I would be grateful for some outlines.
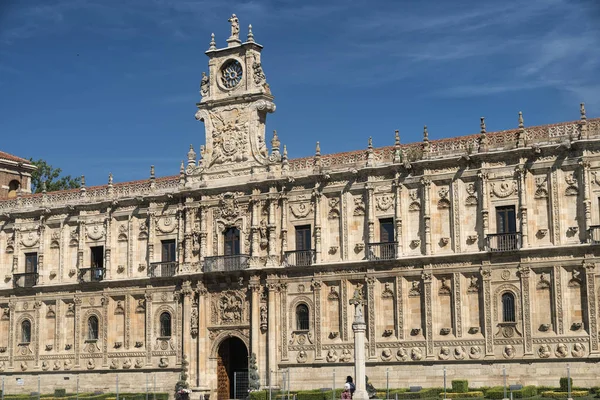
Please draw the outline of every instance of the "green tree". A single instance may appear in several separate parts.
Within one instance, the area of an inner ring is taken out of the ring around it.
[[[252,391],[259,390],[260,386],[260,380],[257,365],[256,354],[252,352],[249,361],[249,389]]]
[[[62,169],[58,168],[55,168],[42,159],[36,160],[30,159],[31,163],[38,168],[33,172],[31,177],[32,185],[32,193],[41,193],[43,190],[43,182],[45,181],[46,192],[69,189],[78,188],[81,186],[81,177],[74,178],[69,175],[61,176]]]

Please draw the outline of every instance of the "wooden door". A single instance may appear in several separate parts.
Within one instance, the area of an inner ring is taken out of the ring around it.
[[[217,365],[217,400],[226,400],[230,399],[230,384],[228,372],[229,365],[229,343],[226,341],[220,345],[218,354]]]

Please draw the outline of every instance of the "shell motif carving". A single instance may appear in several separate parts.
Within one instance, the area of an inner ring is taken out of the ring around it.
[[[499,198],[504,198],[508,197],[512,195],[516,192],[517,188],[517,184],[514,180],[512,181],[503,181],[499,183],[491,183],[491,194]]]

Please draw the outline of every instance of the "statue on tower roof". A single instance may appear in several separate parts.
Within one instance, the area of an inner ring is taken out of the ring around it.
[[[231,23],[231,35],[230,39],[240,40],[239,39],[239,30],[240,32],[239,24],[239,20],[235,14],[231,14],[233,15],[227,21]]]

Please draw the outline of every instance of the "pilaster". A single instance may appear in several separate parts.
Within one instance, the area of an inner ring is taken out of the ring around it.
[[[527,209],[528,211],[527,202],[526,177],[527,171],[522,165],[518,165],[516,169],[517,176],[519,189],[518,191],[519,201],[519,208],[521,227],[522,244],[522,248],[525,248],[529,247],[528,232],[528,216]]]
[[[431,207],[430,202],[430,193],[431,181],[427,178],[422,178],[421,182],[423,189],[423,201],[424,205],[423,210],[424,234],[425,238],[425,255],[431,255],[432,248],[431,243],[432,243],[431,230],[431,220],[430,211]]]
[[[276,294],[279,289],[279,285],[275,276],[274,276],[267,279],[268,296],[268,330],[267,334],[268,344],[267,350],[268,358],[266,376],[270,376],[271,371],[275,372],[277,369],[277,340],[276,336],[277,334],[276,327],[277,323],[276,308]],[[272,386],[272,382],[269,378],[268,380]]]
[[[340,194],[340,221],[342,229],[341,245],[342,251],[342,260],[348,260],[350,252],[349,244],[348,221],[348,215],[347,192],[342,190]]]
[[[523,328],[524,334],[523,338],[524,342],[524,357],[533,356],[532,330],[531,311],[530,298],[531,300],[530,291],[530,277],[531,273],[529,266],[521,266],[519,269],[519,275],[521,282],[521,290],[522,294],[521,299],[521,304],[523,312],[522,317]]]
[[[456,335],[457,339],[462,337],[462,308],[461,293],[462,295],[461,286],[461,273],[455,272],[453,276],[454,289],[452,298],[454,303],[454,316],[455,320],[454,323]]]
[[[102,331],[102,365],[104,367],[108,367],[108,313],[109,299],[108,294],[104,293],[101,300],[102,310],[102,321],[101,325]]]
[[[555,311],[554,315],[555,317],[554,326],[558,335],[564,335],[563,310],[563,304],[562,281],[562,270],[563,270],[561,266],[554,266],[553,271],[554,280],[553,278],[554,307]]]
[[[9,369],[14,369],[14,351],[15,345],[16,339],[15,341],[16,323],[16,313],[15,315],[16,307],[16,300],[13,298],[11,298],[8,305],[9,309],[9,340],[8,344],[9,356]]]
[[[403,248],[402,225],[402,203],[401,199],[402,189],[402,185],[396,180],[394,180],[393,185],[395,196],[394,218],[395,224],[395,231],[396,251],[396,258],[400,258],[403,253]]]
[[[183,325],[182,340],[182,360],[186,361],[189,367],[189,362],[192,358],[191,336],[191,312],[193,291],[189,280],[182,283],[181,294],[181,303],[182,311],[181,316]],[[187,367],[182,361],[182,365],[184,368],[184,374],[188,375]]]
[[[130,347],[131,333],[131,321],[132,317],[131,312],[131,296],[128,292],[125,296],[124,305],[124,314],[125,328],[124,343],[124,347],[127,351]]]
[[[145,301],[145,337],[146,341],[145,345],[146,353],[146,365],[148,366],[152,365],[152,301],[153,297],[151,292],[147,290],[144,295]]]
[[[321,221],[321,203],[322,195],[321,191],[317,188],[313,191],[314,205],[314,232],[316,260],[314,260],[318,263],[322,262],[322,244],[321,239],[322,234]]]
[[[157,214],[153,211],[148,213],[147,225],[148,225],[147,251],[148,265],[155,261],[154,256],[154,251],[155,229],[156,220],[155,215]]]
[[[207,227],[207,208],[205,205],[201,205],[199,209],[200,217],[200,234],[199,238],[200,242],[200,261],[202,262],[207,254],[206,255],[207,249],[207,238],[208,234]]]
[[[33,339],[33,343],[35,362],[35,367],[37,368],[39,367],[40,351],[40,339],[39,341],[40,336],[39,331],[40,333],[40,310],[42,303],[40,300],[34,300],[34,313],[35,323],[33,335],[36,335]]]
[[[288,317],[287,306],[287,290],[288,286],[287,283],[282,283],[280,287],[281,289],[280,295],[281,311],[280,309],[281,317],[281,322],[280,326],[281,332],[282,354],[282,361],[289,361],[288,350],[288,339],[287,341],[288,333],[288,322],[287,315]]]
[[[455,179],[452,183],[451,188],[452,207],[451,210],[451,221],[454,221],[451,225],[451,229],[454,237],[454,243],[453,245],[455,253],[460,253],[462,245],[461,232],[461,224],[460,201],[460,197],[459,193],[460,189],[459,181]]]
[[[322,352],[321,319],[321,289],[322,283],[320,280],[312,279],[311,285],[313,289],[314,300],[314,320],[315,342],[315,360],[323,360]]]
[[[255,353],[258,359],[259,346],[260,324],[260,277],[256,275],[250,277],[249,286],[250,291],[251,289],[251,339],[250,354]]]
[[[558,246],[561,242],[560,211],[559,197],[558,174],[556,167],[551,169],[550,176],[550,182],[551,198],[550,196],[551,212],[552,217],[551,220],[551,230],[553,234],[553,244]]]
[[[251,243],[250,256],[259,256],[260,252],[259,244],[260,240],[259,226],[260,208],[260,189],[253,189],[252,194],[250,201],[251,207]]]
[[[481,230],[482,236],[481,236],[484,243],[489,233],[489,211],[488,174],[480,170],[477,175],[479,179],[480,192],[481,202],[480,202],[482,222]]]
[[[423,283],[424,292],[425,300],[425,324],[426,354],[426,358],[431,359],[435,358],[434,351],[433,331],[432,310],[432,274],[428,271],[424,271],[421,276]]]
[[[367,214],[367,225],[368,239],[368,243],[375,243],[374,232],[374,221],[375,217],[374,208],[374,187],[369,182],[365,185],[367,206],[366,208]]]
[[[268,232],[268,255],[271,262],[275,259],[277,255],[276,236],[276,215],[275,211],[276,205],[276,189],[273,185],[269,190],[268,205],[268,222],[267,226]]]
[[[595,263],[583,263],[586,271],[586,287],[587,291],[586,295],[587,299],[587,310],[588,314],[587,318],[589,327],[590,337],[590,342],[589,346],[590,350],[590,355],[598,355],[599,352],[598,341],[597,312],[596,300],[595,277]]]
[[[281,214],[281,256],[283,259],[283,255],[287,250],[287,246],[288,240],[287,242],[288,224],[288,198],[284,191],[280,192]]]
[[[404,308],[403,285],[403,279],[399,276],[395,276],[396,301],[396,305],[395,309],[396,313],[396,332],[398,340],[404,340],[404,320],[403,322],[404,314]]]
[[[348,340],[348,303],[348,282],[346,279],[342,279],[340,286],[340,292],[341,300],[340,305],[341,309],[340,311],[342,316],[341,327],[341,333],[342,341],[347,342]]]
[[[581,178],[583,185],[583,193],[584,221],[584,225],[581,231],[587,234],[589,228],[592,224],[591,211],[590,183],[589,174],[590,166],[590,162],[582,159],[579,162],[581,173]],[[585,240],[589,240],[589,233],[587,239]]]
[[[207,382],[204,382],[205,371],[208,371],[208,361],[210,340],[208,340],[207,319],[210,313],[209,308],[209,303],[207,298],[208,292],[204,282],[197,282],[198,304],[198,329],[197,350],[196,377],[196,383],[197,387],[208,387]]]
[[[105,252],[104,256],[105,260],[104,266],[107,272],[108,279],[111,279],[112,271],[111,265],[112,245],[112,213],[110,207],[107,211],[107,215],[104,222],[105,230],[105,246],[104,248]]]
[[[489,357],[494,358],[493,326],[492,309],[491,277],[491,271],[488,266],[480,268],[480,272],[482,280],[483,289],[484,319],[485,345],[485,355],[487,359]]]
[[[64,221],[62,220],[60,221],[59,236],[59,256],[58,275],[58,279],[59,283],[63,283],[64,270],[65,248],[65,230]]]
[[[82,301],[79,295],[74,295],[73,301],[75,308],[74,340],[74,346],[75,368],[80,366],[80,347],[82,337],[81,334],[81,305]]]

